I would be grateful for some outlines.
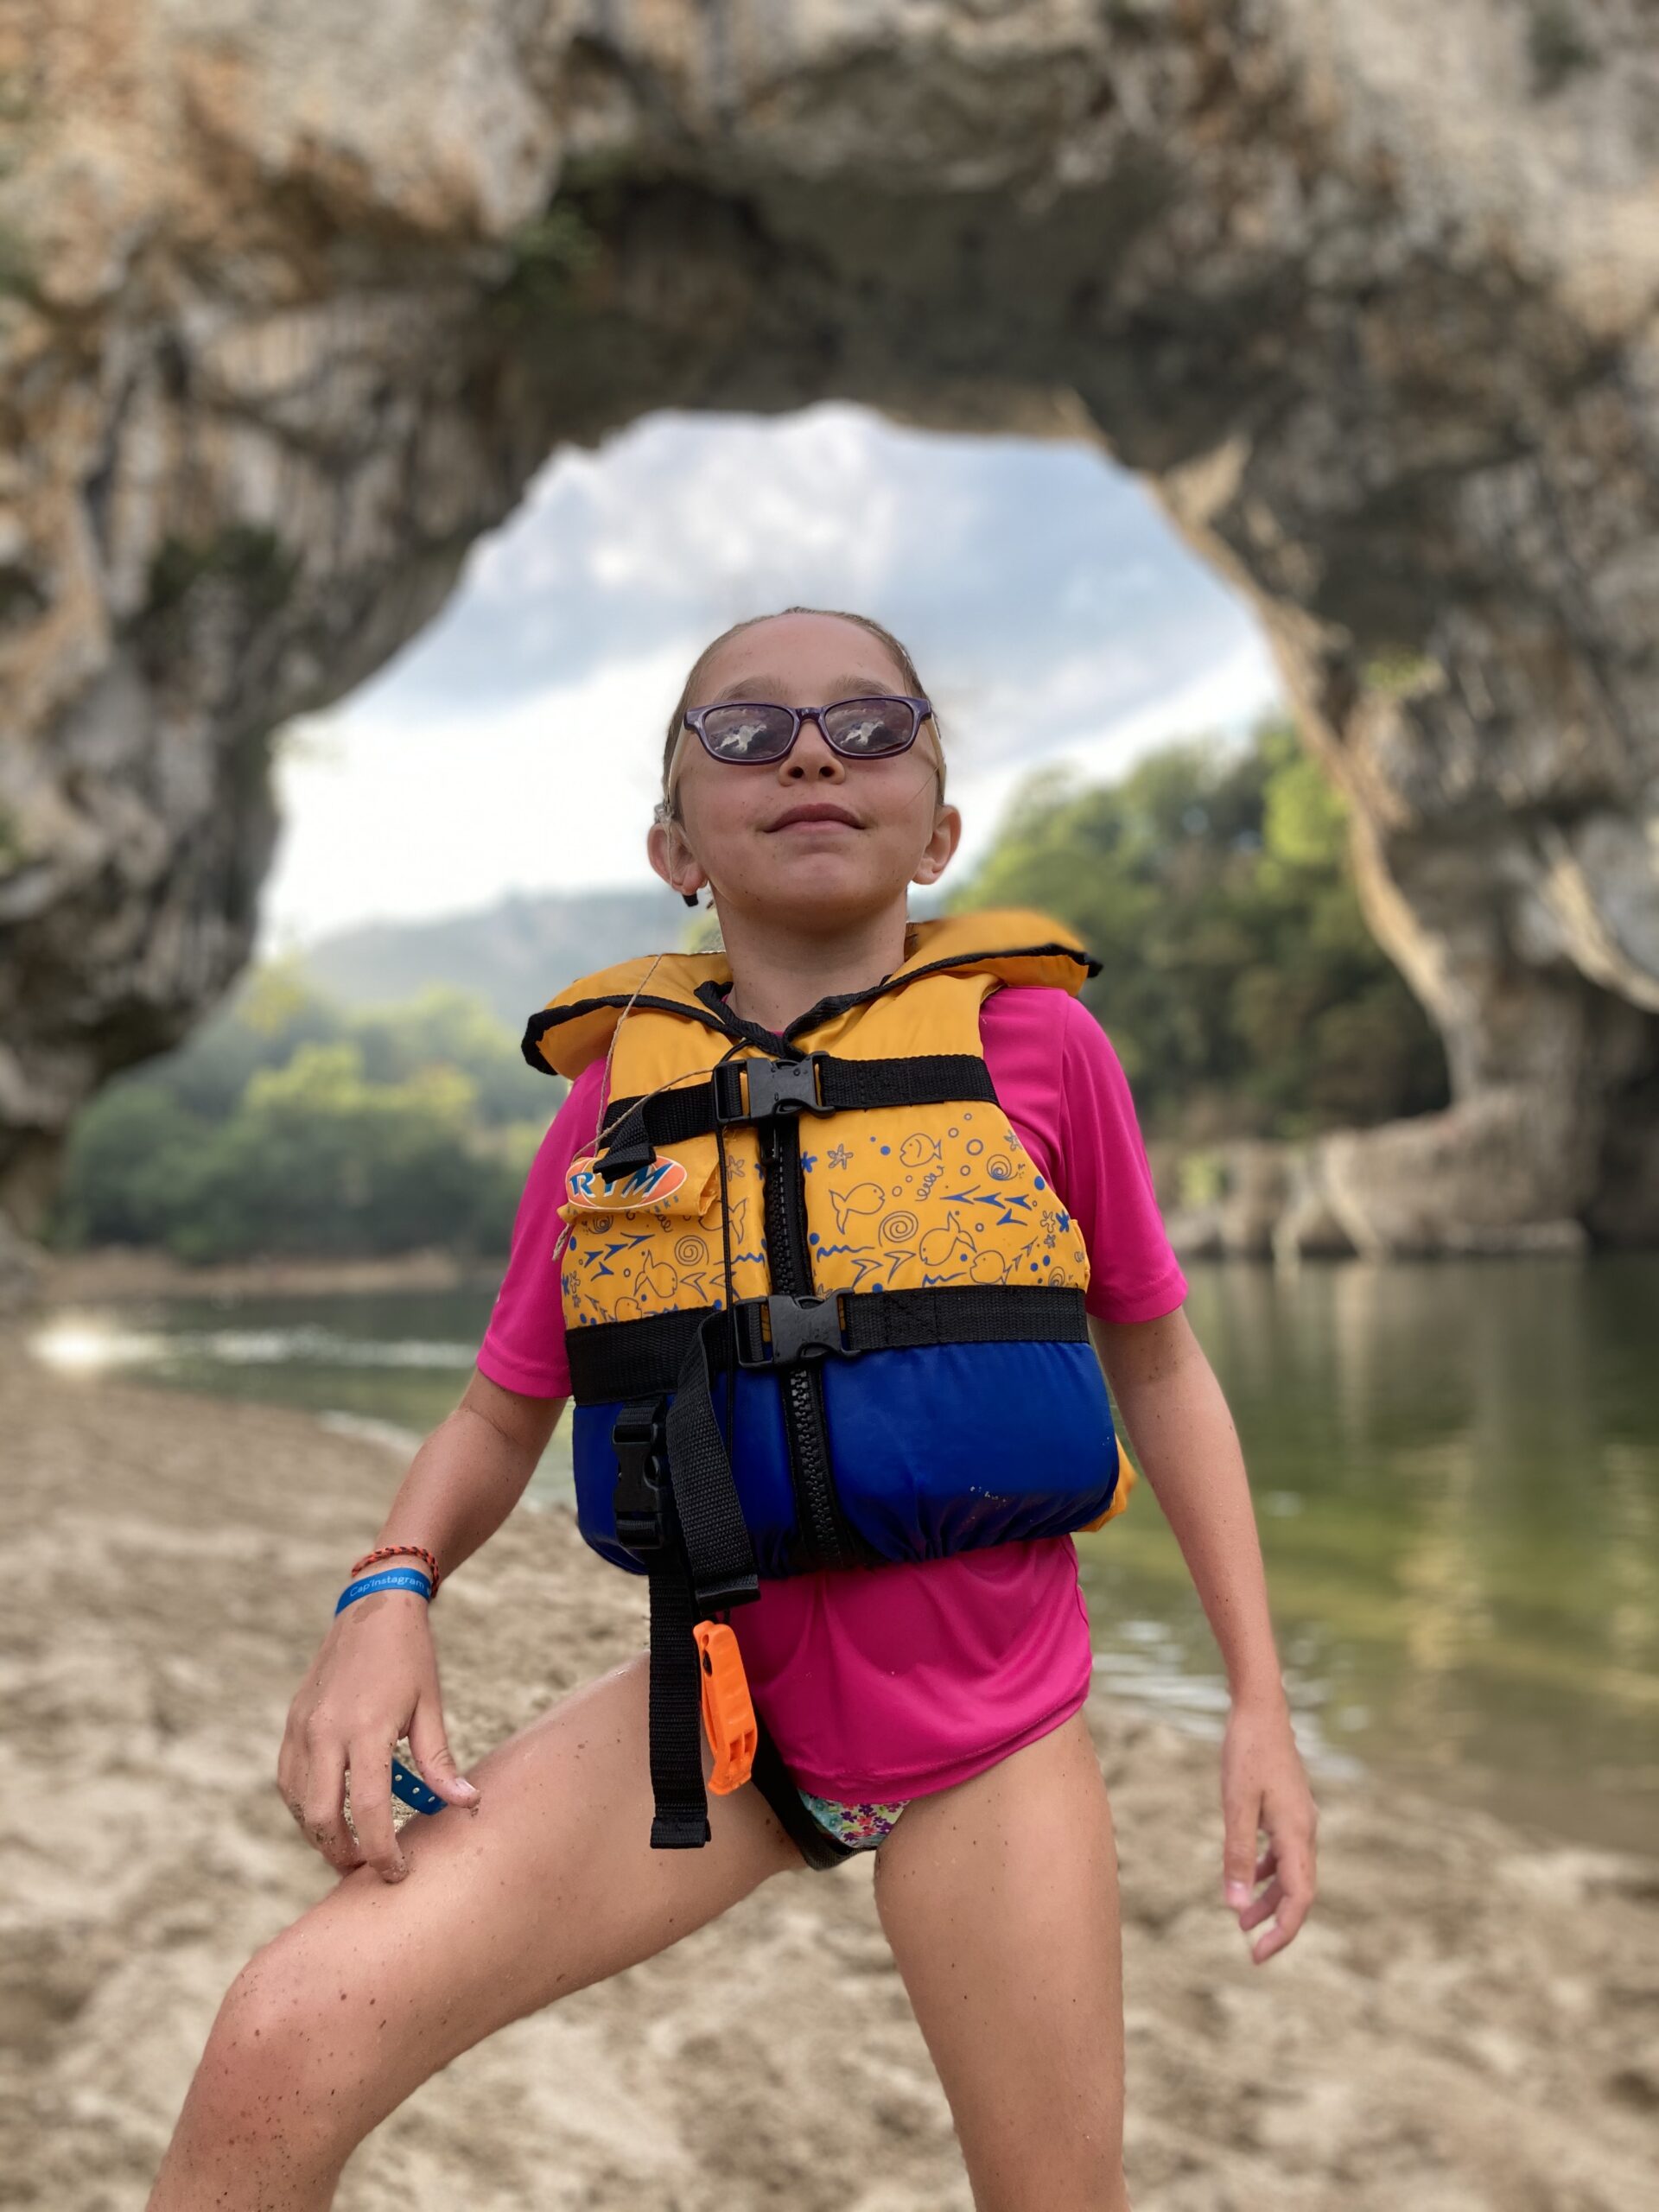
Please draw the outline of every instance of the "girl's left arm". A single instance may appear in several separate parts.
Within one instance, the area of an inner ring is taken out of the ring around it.
[[[1094,1342],[1138,1463],[1177,1539],[1220,1649],[1232,1700],[1223,1751],[1224,1896],[1247,1931],[1271,1916],[1275,1923],[1251,1950],[1258,1965],[1294,1938],[1314,1896],[1317,1812],[1294,1738],[1272,1630],[1262,1555],[1243,1452],[1224,1395],[1181,1307],[1157,1319],[1122,1325],[1090,1318]],[[1257,1859],[1257,1830],[1266,1830],[1268,1846]],[[1251,1886],[1262,1878],[1269,1885],[1251,1902]]]

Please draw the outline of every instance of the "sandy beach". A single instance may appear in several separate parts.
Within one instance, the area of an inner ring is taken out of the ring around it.
[[[332,1886],[333,1874],[302,1841],[273,1785],[280,1731],[351,1557],[369,1541],[404,1469],[398,1455],[295,1412],[48,1374],[26,1358],[21,1317],[0,1330],[5,1546],[0,1555],[0,1697],[7,1746],[0,1899],[0,2204],[68,2212],[139,2212],[222,1993],[250,1953]],[[1122,1862],[1128,2050],[1128,2173],[1139,2212],[1638,2212],[1659,2170],[1659,1860],[1591,1852],[1364,1783],[1317,1780],[1322,1895],[1298,1942],[1261,1969],[1219,1897],[1216,1752],[1097,1694],[1090,1717],[1114,1802]],[[354,2156],[336,2201],[341,2211],[642,2212],[969,2212],[947,2110],[874,1914],[868,1860],[779,1878],[668,1954],[507,2029],[428,2082]],[[587,1554],[567,1511],[521,1510],[447,1587],[435,1624],[453,1744],[465,1764],[645,1641],[640,1589]]]

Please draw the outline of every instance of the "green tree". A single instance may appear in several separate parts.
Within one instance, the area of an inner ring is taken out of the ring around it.
[[[526,1100],[560,1096],[547,1089],[550,1078],[540,1077],[543,1092],[537,1092],[537,1077],[524,1064],[518,1035],[511,1033],[480,1000],[454,985],[433,985],[404,1005],[362,1012],[353,1017],[348,1033],[360,1047],[369,1080],[389,1083],[404,1079],[425,1066],[451,1067],[465,1071],[473,1084],[474,1116],[480,1125],[495,1126],[524,1119]]]
[[[162,1243],[192,1261],[277,1252],[320,1255],[395,1252],[425,1245],[497,1253],[505,1249],[525,1173],[565,1086],[531,1072],[509,1034],[482,1004],[452,988],[435,988],[403,1007],[349,1011],[311,988],[291,963],[256,969],[225,1009],[179,1049],[109,1086],[77,1121],[49,1234],[57,1244]]]
[[[1112,785],[1085,785],[1066,770],[1041,771],[1018,790],[988,855],[950,902],[953,909],[1008,903],[1037,906],[1070,922],[1103,964],[1083,995],[1114,1041],[1149,1132],[1202,1141],[1229,1135],[1300,1135],[1332,1124],[1370,1122],[1436,1107],[1446,1097],[1443,1053],[1433,1027],[1366,928],[1346,864],[1345,808],[1286,724],[1264,720],[1242,749],[1205,737],[1159,749]]]
[[[184,1258],[204,1261],[257,1251],[328,1255],[392,1253],[429,1245],[499,1249],[518,1188],[503,1162],[475,1159],[467,1143],[476,1096],[468,1077],[455,1068],[428,1066],[396,1084],[370,1083],[356,1042],[303,1046],[286,1067],[255,1075],[237,1114],[217,1132],[181,1190],[168,1242]]]
[[[63,1184],[52,1224],[51,1242],[73,1247],[105,1243],[151,1244],[164,1242],[175,1216],[179,1192],[213,1135],[210,1123],[181,1109],[163,1085],[138,1077],[110,1087],[76,1122],[67,1148]]]

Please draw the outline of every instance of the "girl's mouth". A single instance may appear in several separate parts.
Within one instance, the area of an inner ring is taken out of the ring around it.
[[[831,824],[852,828],[859,827],[854,817],[844,809],[828,803],[817,803],[789,810],[770,826],[772,832],[791,828],[813,827]]]

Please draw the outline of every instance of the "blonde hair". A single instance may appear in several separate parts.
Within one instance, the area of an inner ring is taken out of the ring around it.
[[[776,614],[761,614],[734,622],[706,645],[692,665],[668,724],[662,762],[663,794],[657,809],[658,818],[680,820],[677,796],[668,790],[668,776],[684,721],[685,711],[694,702],[703,672],[715,653],[729,639],[755,624],[776,619]],[[776,613],[825,615],[857,625],[880,641],[892,655],[913,696],[929,696],[909,652],[898,638],[872,617],[845,610],[791,605]],[[921,726],[932,729],[937,779],[936,804],[944,804],[945,769],[943,740],[936,714],[930,713]]]

